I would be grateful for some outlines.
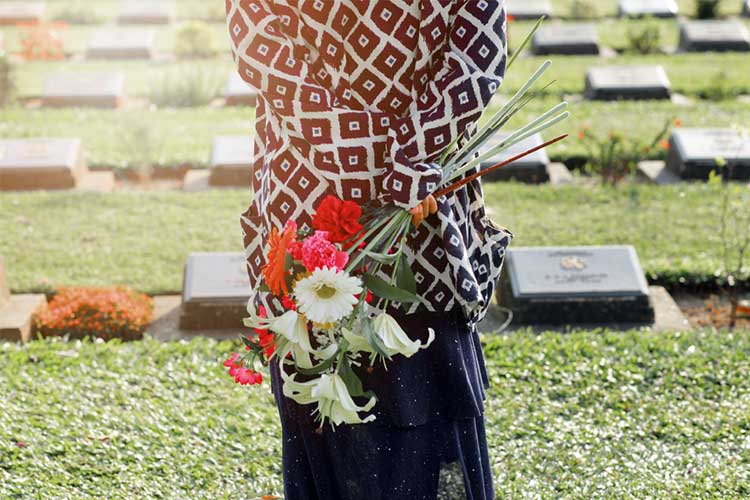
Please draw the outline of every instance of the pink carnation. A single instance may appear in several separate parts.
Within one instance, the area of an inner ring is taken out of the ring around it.
[[[335,268],[340,270],[344,268],[348,261],[349,257],[346,252],[339,251],[335,245],[328,240],[328,231],[315,231],[314,235],[306,239],[302,246],[302,262],[305,268],[309,271],[324,267]]]

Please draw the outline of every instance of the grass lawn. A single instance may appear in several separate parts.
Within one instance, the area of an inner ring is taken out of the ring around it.
[[[152,133],[158,143],[149,154],[155,166],[176,166],[186,163],[199,167],[208,166],[212,139],[218,135],[247,135],[252,133],[255,113],[252,108],[190,108],[159,110],[133,109],[118,111],[74,108],[43,110],[30,110],[19,107],[0,108],[0,137],[82,137],[90,166],[127,168],[133,159],[130,132],[135,124],[151,124]],[[553,161],[565,161],[586,156],[586,152],[575,133],[583,123],[605,133],[611,130],[617,130],[628,136],[640,138],[649,142],[661,129],[667,119],[680,118],[684,127],[730,127],[736,124],[743,126],[750,124],[750,104],[733,101],[712,102],[699,100],[690,106],[676,106],[670,102],[646,101],[609,103],[584,101],[571,103],[571,117],[548,131],[548,137],[567,132],[572,135],[566,140],[547,149]],[[509,123],[508,130],[528,122],[559,102],[561,98],[549,96],[537,98]]]
[[[485,357],[491,379],[485,415],[493,474],[498,498],[662,498],[666,499],[745,498],[750,494],[748,447],[750,426],[750,332],[642,333],[582,332],[536,335],[523,331],[507,337],[485,338]],[[234,385],[219,363],[237,344],[199,339],[186,343],[161,344],[151,340],[126,344],[37,341],[25,346],[0,343],[0,403],[0,498],[255,498],[267,494],[281,494],[280,428],[268,378],[261,387],[245,388]]]
[[[195,251],[242,251],[239,216],[249,202],[249,192],[239,190],[198,193],[118,193],[103,195],[42,192],[34,193],[0,193],[0,255],[5,255],[11,288],[16,292],[49,291],[53,286],[78,284],[101,285],[123,283],[148,293],[178,292],[182,285],[182,268],[189,253]],[[485,184],[485,196],[493,219],[516,233],[515,246],[586,244],[633,244],[637,249],[646,273],[652,281],[699,283],[711,280],[719,265],[718,256],[719,241],[713,218],[719,207],[719,199],[702,184],[667,187],[599,188],[530,186],[513,183]]]

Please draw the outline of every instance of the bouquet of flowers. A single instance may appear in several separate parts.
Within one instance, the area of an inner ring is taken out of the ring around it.
[[[282,365],[293,365],[295,373],[289,374],[282,368],[283,394],[300,404],[316,405],[312,412],[321,424],[327,419],[333,427],[342,423],[357,424],[376,419],[372,414],[363,420],[358,413],[371,410],[378,399],[374,393],[365,389],[352,367],[361,366],[366,356],[371,367],[380,360],[387,370],[387,362],[397,355],[408,357],[430,346],[436,335],[431,328],[426,342],[412,341],[392,315],[385,312],[388,303],[410,304],[424,300],[416,294],[416,279],[403,253],[412,218],[410,211],[394,206],[363,206],[331,195],[323,199],[313,216],[313,229],[299,230],[295,221],[289,219],[281,232],[274,228],[270,234],[260,289],[282,298],[284,313],[274,317],[261,306],[258,311],[249,310],[250,316],[243,322],[253,332],[243,339],[246,349],[245,354],[235,353],[223,363],[237,382],[244,385],[261,383],[262,375],[258,370],[276,356]],[[484,153],[479,155],[480,148],[530,100],[528,93],[551,64],[547,60],[517,93],[481,127],[472,134],[469,130],[446,148],[440,160],[444,181],[434,197],[447,194],[476,178],[563,139],[563,135],[494,166],[478,170],[481,163],[529,137],[554,125],[567,117],[565,101],[555,106]],[[392,269],[389,281],[376,275],[382,265]],[[539,26],[541,19],[509,62],[508,68]],[[377,309],[370,305],[374,295],[384,300],[385,306]],[[358,405],[353,398],[368,398],[366,403]],[[297,373],[311,378],[306,381],[297,381]]]

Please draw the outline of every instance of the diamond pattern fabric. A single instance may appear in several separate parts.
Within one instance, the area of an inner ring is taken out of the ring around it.
[[[280,228],[291,218],[303,228],[309,228],[316,205],[329,193],[361,203],[394,204],[407,210],[438,189],[443,179],[436,159],[458,135],[465,139],[503,80],[507,56],[504,0],[226,0],[228,25],[234,57],[240,76],[259,93],[254,134],[253,197],[241,220],[248,271],[253,288],[258,284],[270,228]],[[437,198],[439,211],[410,232],[406,255],[416,274],[418,292],[428,304],[412,304],[407,310],[445,311],[460,306],[472,324],[482,320],[489,305],[513,233],[491,221],[485,212],[481,182],[477,179],[451,194]],[[279,299],[260,291],[250,299],[256,306],[262,303],[275,314],[283,310]],[[378,273],[386,279],[391,269],[384,267]]]

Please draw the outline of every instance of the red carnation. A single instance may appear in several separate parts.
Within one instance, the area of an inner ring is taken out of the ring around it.
[[[327,195],[318,206],[312,221],[313,228],[320,231],[327,231],[329,236],[329,240],[334,243],[342,243],[357,235],[362,231],[363,227],[359,222],[362,212],[362,208],[354,202],[350,201],[344,201],[333,195]]]

